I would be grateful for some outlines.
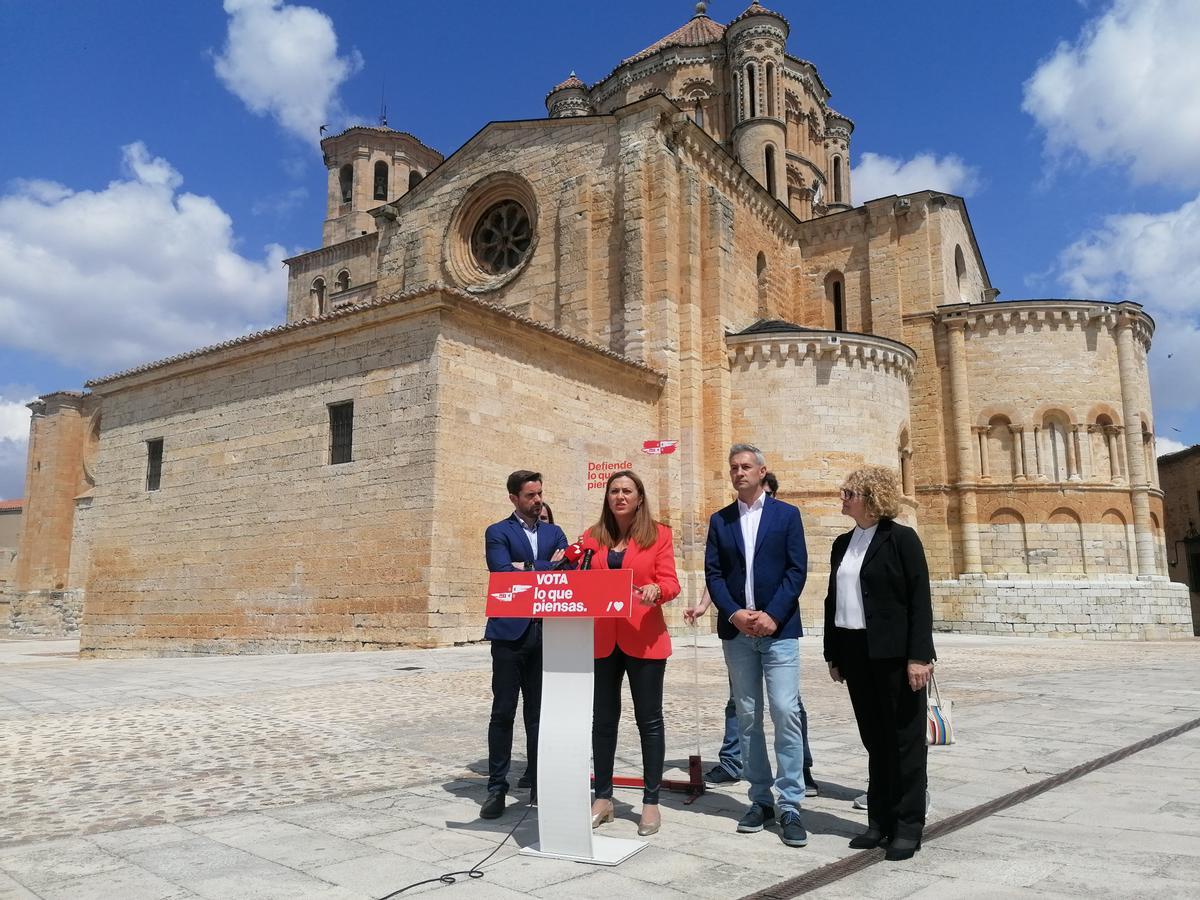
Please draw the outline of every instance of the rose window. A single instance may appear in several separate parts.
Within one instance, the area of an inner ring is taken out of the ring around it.
[[[489,274],[498,275],[511,271],[519,265],[531,247],[533,231],[528,213],[522,205],[513,200],[504,200],[490,207],[480,218],[476,225],[471,238],[471,251],[480,267]]]

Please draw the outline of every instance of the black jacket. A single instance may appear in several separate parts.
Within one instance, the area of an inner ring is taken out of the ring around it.
[[[920,539],[913,529],[885,518],[881,520],[865,555],[860,575],[863,598],[869,657],[873,659],[898,658],[931,662],[935,657],[932,633],[932,613],[928,567]],[[852,530],[836,538],[832,548],[829,586],[825,606],[824,657],[827,661],[837,665],[834,635],[836,608],[837,572],[853,534]]]

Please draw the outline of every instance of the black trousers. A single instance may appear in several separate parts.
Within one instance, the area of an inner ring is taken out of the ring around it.
[[[608,657],[594,660],[594,714],[592,743],[596,799],[613,798],[613,774],[621,709],[621,681],[627,673],[636,721],[640,732],[644,781],[643,804],[658,804],[665,756],[665,733],[663,713],[663,690],[666,659],[644,659],[628,656],[618,646]]]
[[[542,684],[542,624],[535,620],[520,640],[491,640],[493,704],[488,729],[489,778],[488,792],[509,789],[507,776],[510,768],[515,717],[519,696],[523,696],[523,718],[527,742],[528,773],[536,786],[538,734]]]
[[[869,659],[865,630],[849,630],[837,628],[835,632],[839,670],[846,680],[861,739],[869,758],[868,819],[886,834],[915,840],[921,837],[925,820],[925,796],[927,787],[926,690],[912,692],[907,679],[907,660],[903,658]]]

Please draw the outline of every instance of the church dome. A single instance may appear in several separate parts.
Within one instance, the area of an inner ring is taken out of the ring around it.
[[[697,3],[695,15],[684,25],[660,39],[642,51],[621,61],[621,66],[642,60],[661,50],[671,47],[686,47],[703,46],[720,41],[724,37],[725,27],[708,17],[706,3]]]

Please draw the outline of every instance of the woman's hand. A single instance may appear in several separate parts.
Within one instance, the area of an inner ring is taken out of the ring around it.
[[[838,683],[843,683],[846,681],[836,666],[831,663],[829,665],[829,673],[832,680]]]
[[[656,583],[650,583],[638,589],[641,595],[641,604],[648,606],[655,606],[661,596],[661,589]]]
[[[934,667],[932,662],[926,662],[909,660],[907,668],[908,681],[911,689],[915,692],[920,691],[928,685]]]

